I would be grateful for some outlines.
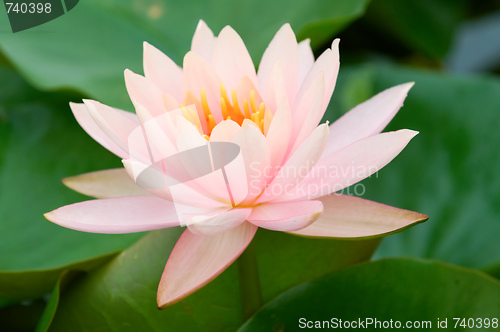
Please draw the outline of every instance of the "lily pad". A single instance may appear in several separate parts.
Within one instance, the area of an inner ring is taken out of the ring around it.
[[[44,95],[28,86],[19,76],[8,69],[0,66],[0,77],[2,82],[10,82],[0,95],[0,207],[0,294],[0,302],[34,298],[50,292],[58,278],[58,274],[65,268],[89,269],[110,258],[102,255],[111,254],[128,246],[137,240],[142,234],[109,236],[83,233],[65,229],[49,222],[43,217],[43,213],[50,211],[60,206],[87,199],[63,186],[60,180],[65,177],[81,173],[119,165],[119,159],[94,142],[78,125],[68,110],[68,99],[75,95],[57,94]]]
[[[62,294],[57,312],[48,331],[66,331],[71,327],[72,331],[106,330],[115,331],[133,330],[154,331],[233,331],[244,323],[240,300],[237,268],[234,264],[208,285],[180,302],[163,310],[158,310],[156,304],[156,293],[161,274],[169,254],[180,233],[180,229],[168,229],[160,231],[151,232],[108,264],[75,282]],[[348,241],[325,239],[313,239],[259,229],[254,242],[257,253],[263,300],[269,301],[284,291],[303,282],[317,277],[334,270],[367,260],[378,244],[378,240]]]
[[[428,330],[438,330],[445,327],[452,328],[456,326],[462,330],[462,318],[467,328],[498,327],[500,311],[500,282],[480,272],[435,261],[402,258],[398,259],[386,259],[347,268],[303,284],[284,293],[265,306],[242,327],[238,332],[255,331],[289,331],[310,328],[355,328],[381,329],[386,328],[422,328]]]

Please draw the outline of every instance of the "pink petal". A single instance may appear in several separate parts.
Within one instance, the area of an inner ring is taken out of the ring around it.
[[[213,215],[208,216],[206,215],[194,215],[188,216],[188,220],[186,220],[187,226],[190,231],[195,234],[213,236],[225,232],[238,226],[243,223],[250,214],[252,210],[251,208],[236,208]]]
[[[152,118],[146,121],[143,121],[141,126],[136,128],[129,136],[128,142],[130,158],[148,164],[154,163],[168,157],[177,152],[177,149],[175,145],[177,132],[176,126],[174,125],[176,118],[181,116],[182,112],[178,109]],[[138,114],[147,112],[142,105],[136,103],[136,110]]]
[[[182,82],[182,69],[166,55],[153,46],[146,42],[144,42],[144,69],[145,77],[155,84],[163,93],[168,93],[178,100],[183,100],[182,87],[179,83]]]
[[[308,226],[318,219],[323,211],[323,202],[310,200],[309,201],[305,201],[278,203],[268,203],[254,207],[251,214],[248,218],[248,221],[259,227],[279,231],[289,231],[298,230]]]
[[[335,87],[340,64],[338,47],[340,39],[335,39],[332,44],[331,49],[327,49],[316,61],[300,87],[298,95],[298,100],[301,99],[302,94],[304,94],[320,72],[323,72],[325,82],[324,87],[325,85],[324,96],[322,106],[322,115],[328,106],[328,105]],[[294,109],[294,113],[300,110],[298,109]]]
[[[147,191],[137,185],[131,177],[129,176],[124,168],[120,168],[116,169],[111,169],[93,172],[65,178],[61,181],[69,188],[85,195],[97,198],[106,198],[127,196],[150,195]]]
[[[246,179],[248,186],[248,195],[245,202],[249,202],[259,195],[267,182],[266,171],[269,169],[271,154],[265,138],[261,131],[253,125],[247,125],[240,130],[234,137],[232,141],[240,147],[244,162],[246,174]]]
[[[323,196],[343,189],[358,182],[380,170],[399,154],[409,142],[418,132],[410,130],[405,129],[397,131],[384,133],[369,137],[354,143],[341,150],[322,158],[298,186],[293,194],[288,196],[279,197],[276,201],[312,199]]]
[[[255,234],[257,227],[249,223],[244,223],[239,226],[228,231],[214,236],[207,236],[194,234],[188,230],[184,231],[173,250],[168,260],[159,285],[157,299],[158,307],[163,308],[173,304],[181,300],[204,286],[214,279],[236,260],[246,248],[251,241]]]
[[[167,112],[162,97],[163,94],[155,84],[146,78],[127,69],[125,72],[125,81],[128,93],[132,101],[136,107],[137,114],[142,123]],[[136,106],[141,104],[141,108]]]
[[[224,120],[218,124],[214,127],[210,136],[210,142],[230,142],[236,134],[241,128],[237,123],[231,120]]]
[[[210,109],[216,123],[222,121],[222,118],[220,102],[220,86],[221,80],[212,67],[200,56],[196,53],[192,52],[188,52],[184,57],[183,74],[184,79],[183,81],[185,91],[190,90],[196,97],[200,96],[201,89],[205,89],[208,103]]]
[[[128,196],[123,197],[93,200],[81,202],[65,206],[48,213],[44,215],[47,219],[55,223],[68,228],[81,231],[95,233],[109,233],[114,234],[140,232],[178,226],[179,222],[177,216],[173,203],[154,196]]]
[[[246,47],[239,35],[230,27],[226,26],[220,33],[215,43],[211,60],[211,64],[224,83],[228,92],[236,88],[241,77],[246,76],[256,85],[257,79],[254,65]]]
[[[289,24],[284,24],[276,34],[265,51],[260,62],[257,75],[259,83],[259,87],[265,90],[268,86],[271,73],[277,61],[281,61],[283,68],[284,75],[284,80],[287,86],[287,94],[290,105],[294,104],[298,86],[299,69],[298,48],[297,42],[294,34]],[[267,99],[266,95],[263,99]]]
[[[266,136],[266,140],[271,152],[271,165],[274,167],[282,164],[284,158],[289,146],[292,129],[292,123],[291,112],[287,100],[284,100],[280,105],[276,111]]]
[[[173,201],[172,196],[170,189],[167,184],[164,185],[160,184],[156,184],[151,187],[147,181],[150,179],[143,180],[142,178],[138,178],[145,169],[147,169],[150,164],[143,164],[136,160],[127,159],[123,159],[122,161],[125,170],[128,176],[136,181],[137,180],[141,183],[141,188],[147,189],[147,191],[156,196],[169,201]]]
[[[316,237],[351,238],[370,238],[383,236],[401,231],[415,224],[427,220],[429,216],[415,212],[401,209],[359,198],[345,195],[332,194],[320,198],[324,206],[324,211],[320,218],[310,226],[292,233],[298,235]]]
[[[298,102],[296,111],[295,111],[293,119],[292,140],[293,145],[290,145],[290,153],[293,153],[302,143],[317,127],[324,113],[322,106],[325,88],[324,77],[323,72],[320,72],[315,79],[309,86],[305,93],[301,97]]]
[[[111,152],[118,156],[122,158],[128,158],[128,150],[122,146],[116,143],[103,131],[90,114],[86,105],[82,103],[80,104],[74,103],[70,103],[70,106],[75,117],[80,126],[96,141]]]
[[[126,153],[124,157],[128,157],[128,138],[132,131],[139,126],[139,120],[135,114],[113,108],[92,100],[83,100],[91,116],[95,122],[106,135]]]
[[[358,105],[335,122],[330,126],[332,134],[329,139],[324,154],[326,156],[342,148],[359,140],[381,132],[391,120],[402,106],[408,92],[414,83],[406,83],[388,89],[380,93],[363,103]]]
[[[299,86],[301,86],[306,76],[309,72],[313,66],[315,61],[313,52],[310,46],[310,39],[306,39],[298,43],[299,71]]]
[[[281,196],[286,198],[294,192],[293,188],[303,180],[318,161],[325,146],[328,135],[328,126],[324,124],[316,128],[316,129],[288,159],[276,175],[272,182],[266,188],[263,193],[256,202],[261,203],[269,201]]]
[[[268,81],[268,85],[265,91],[265,95],[266,97],[265,102],[267,107],[269,107],[272,111],[276,110],[281,103],[285,100],[289,101],[288,100],[287,91],[287,85],[285,82],[285,75],[283,69],[282,63],[278,60],[275,64],[272,70]]]
[[[200,20],[195,31],[192,41],[191,46],[191,51],[195,52],[208,62],[211,60],[212,52],[215,44],[216,38],[211,30],[203,20]]]
[[[189,150],[198,147],[207,145],[207,140],[201,135],[193,124],[189,121],[183,117],[180,116],[176,118],[178,133],[176,137],[177,143],[177,147],[179,152]]]

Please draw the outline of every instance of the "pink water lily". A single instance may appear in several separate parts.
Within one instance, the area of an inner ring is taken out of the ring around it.
[[[74,115],[81,126],[100,144],[123,159],[124,169],[105,170],[65,179],[65,184],[77,191],[99,198],[62,207],[46,214],[47,219],[62,226],[81,231],[103,233],[123,233],[147,231],[182,225],[187,225],[169,257],[158,290],[158,307],[164,307],[179,301],[214,279],[239,257],[253,239],[258,227],[310,237],[359,238],[383,236],[427,219],[423,214],[399,209],[359,198],[333,193],[356,183],[381,169],[400,153],[417,132],[406,129],[392,132],[380,133],[400,108],[412,84],[402,84],[384,91],[358,106],[330,125],[320,123],[334,89],[339,68],[338,39],[315,61],[308,40],[298,43],[290,26],[286,24],[278,31],[263,55],[257,72],[242,40],[232,28],[226,26],[216,38],[204,22],[200,21],[193,38],[190,52],[185,55],[182,68],[153,46],[144,43],[144,77],[125,70],[126,87],[136,110],[136,114],[109,107],[93,100],[84,100],[84,104],[71,104]],[[241,162],[225,174],[226,184],[231,183],[231,200],[226,197],[227,185],[218,186],[207,180],[189,186],[179,199],[196,207],[207,205],[202,212],[179,214],[174,203],[172,188],[155,188],[137,185],[140,174],[149,164],[142,159],[159,152],[162,158],[217,142],[235,143],[239,148]],[[140,148],[132,138],[138,133],[148,138]]]

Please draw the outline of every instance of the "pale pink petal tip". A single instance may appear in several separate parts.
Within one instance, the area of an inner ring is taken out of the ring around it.
[[[164,308],[180,301],[204,286],[214,279],[219,275],[240,256],[249,244],[256,233],[257,227],[247,222],[239,226],[228,231],[214,236],[207,236],[194,234],[188,230],[184,231],[175,246],[168,260],[159,285],[157,297],[157,303],[159,308]]]
[[[95,233],[102,233],[115,234],[139,232],[161,229],[180,225],[175,208],[173,203],[154,196],[128,196],[124,197],[101,199],[86,201],[64,206],[51,212],[44,214],[45,218],[61,226],[80,231]]]
[[[148,195],[149,193],[144,189],[138,186],[127,173],[123,167],[118,169],[103,170],[79,175],[62,179],[63,184],[73,190],[88,196],[99,198],[106,198],[127,196]]]
[[[399,232],[416,224],[426,221],[428,216],[420,213],[401,209],[356,197],[343,195],[333,194],[319,198],[324,204],[325,209],[322,215],[318,220],[308,227],[291,233],[304,236],[313,237],[348,238],[376,238]]]

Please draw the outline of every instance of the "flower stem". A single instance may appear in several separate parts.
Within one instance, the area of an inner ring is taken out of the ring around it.
[[[244,319],[246,320],[252,316],[262,305],[262,297],[258,272],[257,259],[256,251],[252,242],[238,259],[238,270],[242,307]]]

